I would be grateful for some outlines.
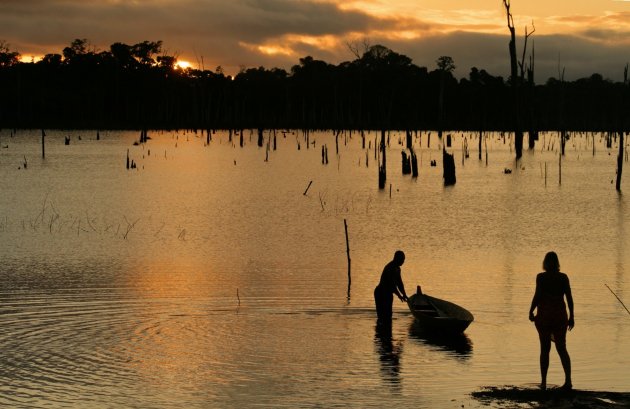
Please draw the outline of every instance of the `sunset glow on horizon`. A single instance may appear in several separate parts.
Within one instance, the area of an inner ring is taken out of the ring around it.
[[[189,62],[184,60],[177,60],[176,64],[176,68],[183,69],[191,68],[192,66],[193,65]]]

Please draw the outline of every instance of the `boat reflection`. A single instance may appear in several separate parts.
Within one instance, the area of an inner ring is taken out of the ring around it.
[[[430,331],[425,329],[414,319],[409,329],[409,337],[424,344],[435,346],[444,351],[452,352],[458,357],[466,359],[472,355],[472,342],[467,335],[463,333],[453,334]]]

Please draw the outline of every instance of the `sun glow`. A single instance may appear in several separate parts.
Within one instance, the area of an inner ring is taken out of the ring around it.
[[[176,65],[176,68],[183,69],[191,68],[192,66],[192,64],[190,62],[182,60],[178,60],[175,65]]]
[[[43,56],[39,55],[20,55],[19,60],[20,62],[25,63],[36,63],[42,60],[43,58]]]

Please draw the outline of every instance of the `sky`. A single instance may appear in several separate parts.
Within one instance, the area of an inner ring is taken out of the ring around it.
[[[367,45],[381,44],[412,59],[414,64],[434,70],[436,58],[446,54],[454,59],[456,78],[467,77],[473,66],[497,76],[509,77],[509,32],[502,0],[137,0],[0,0],[0,38],[27,61],[48,53],[59,53],[76,38],[86,38],[96,50],[106,50],[115,42],[133,44],[143,41],[163,41],[164,53],[191,63],[193,67],[214,70],[220,65],[227,74],[234,74],[244,68],[257,67],[289,69],[307,55],[334,64],[355,59],[351,48],[362,53]],[[528,52],[535,48],[536,82],[542,83],[564,71],[564,79],[573,80],[598,73],[614,81],[622,81],[624,68],[630,60],[630,0],[511,0],[511,7],[517,34],[517,51],[520,60],[525,30],[535,30],[528,43]]]

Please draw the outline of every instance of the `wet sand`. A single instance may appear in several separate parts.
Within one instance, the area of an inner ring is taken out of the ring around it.
[[[573,408],[630,408],[630,392],[615,392],[580,390],[575,389],[570,391],[566,391],[559,388],[553,388],[545,391],[535,388],[506,385],[498,387],[494,386],[485,387],[481,390],[472,393],[473,398],[488,406],[504,408],[568,409]]]

